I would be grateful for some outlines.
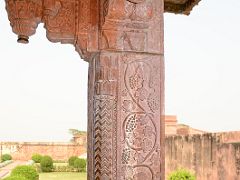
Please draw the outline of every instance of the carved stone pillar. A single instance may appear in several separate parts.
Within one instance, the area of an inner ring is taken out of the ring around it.
[[[163,118],[164,106],[164,60],[163,37],[163,11],[188,14],[192,7],[201,0],[165,0],[165,7],[164,0],[6,0],[6,7],[13,31],[18,35],[18,43],[28,43],[29,37],[34,34],[39,23],[44,23],[47,33],[47,38],[52,42],[70,43],[74,45],[77,51],[83,59],[89,62],[88,129],[88,180],[164,180],[164,131],[165,127]]]
[[[136,179],[155,180],[164,179],[164,147],[163,142],[164,138],[164,124],[161,119],[163,108],[163,97],[161,93],[163,93],[163,56],[155,54],[145,54],[134,52],[120,52],[104,51],[94,59],[93,68],[95,72],[93,80],[94,90],[92,98],[94,119],[89,122],[92,130],[89,141],[94,144],[89,144],[89,152],[91,157],[89,160],[89,179],[98,179],[102,180],[109,179],[118,180]]]
[[[90,78],[92,82],[90,102],[92,103],[90,111],[92,118],[89,122],[89,126],[92,130],[89,139],[89,168],[88,175],[89,179],[104,180],[128,180],[132,179],[157,180],[164,179],[164,122],[161,118],[164,109],[163,102],[164,79],[163,75],[164,69],[163,42],[163,0],[114,0],[112,1],[104,1],[100,4],[101,18],[99,39],[100,51],[94,58],[90,64]]]

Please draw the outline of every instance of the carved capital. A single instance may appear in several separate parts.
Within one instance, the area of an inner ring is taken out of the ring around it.
[[[103,0],[101,6],[102,18],[100,40],[100,49],[103,50],[117,51],[140,52],[160,54],[163,54],[163,10],[163,1],[155,0]]]
[[[26,43],[28,42],[28,37],[35,33],[37,26],[40,22],[44,23],[47,33],[47,38],[52,42],[57,42],[73,44],[75,46],[81,57],[87,60],[95,53],[102,50],[119,51],[144,52],[151,53],[163,54],[163,27],[161,26],[163,19],[163,8],[162,3],[157,0],[104,0],[100,1],[92,0],[6,0],[7,9],[13,32],[19,35],[19,42]]]
[[[52,42],[70,43],[75,46],[81,57],[87,60],[95,53],[102,50],[113,51],[123,51],[147,53],[159,54],[163,54],[163,15],[164,11],[169,12],[189,14],[191,10],[200,0],[171,0],[5,0],[9,18],[13,30],[19,37],[17,42],[24,43],[28,43],[28,38],[35,33],[38,23],[43,22],[47,31],[47,38]]]
[[[7,0],[6,3],[6,8],[8,12],[8,16],[14,33],[15,33],[19,36],[18,38],[18,42],[24,43],[28,43],[28,37],[34,34],[35,34],[37,26],[41,22],[42,16],[42,0]]]

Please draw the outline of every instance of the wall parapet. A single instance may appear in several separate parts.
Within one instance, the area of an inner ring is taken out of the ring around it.
[[[166,136],[166,175],[178,168],[184,168],[188,169],[192,171],[196,174],[198,180],[219,179],[217,180],[236,179],[240,179],[240,131],[238,132],[209,133],[202,134],[192,135],[179,136],[179,135]]]

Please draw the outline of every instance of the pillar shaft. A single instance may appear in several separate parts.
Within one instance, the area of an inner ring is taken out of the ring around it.
[[[89,81],[89,112],[88,151],[88,179],[91,180],[155,180],[164,179],[164,120],[161,118],[164,110],[164,66],[163,43],[163,1],[155,0],[136,1],[117,0],[113,1],[104,1],[100,4],[101,18],[99,43],[100,41],[100,51],[95,57],[90,60]]]
[[[105,180],[106,179],[118,180],[123,179],[142,179],[147,180],[153,179],[159,180],[162,172],[162,178],[164,173],[164,159],[163,137],[164,128],[160,120],[163,109],[163,101],[161,93],[163,93],[163,56],[137,53],[102,52],[99,56],[95,58],[91,68],[96,72],[91,75],[94,88],[91,99],[93,104],[89,110],[92,117],[89,122],[89,127],[94,131],[89,131],[89,147],[88,151],[89,155],[89,166],[88,176],[90,180],[95,179]]]

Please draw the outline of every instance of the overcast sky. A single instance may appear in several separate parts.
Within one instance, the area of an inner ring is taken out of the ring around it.
[[[165,14],[165,49],[166,71],[166,114],[177,115],[180,123],[188,124],[193,127],[209,131],[223,131],[240,130],[240,30],[240,0],[203,0],[194,10],[190,16]],[[0,140],[9,141],[68,141],[71,137],[68,133],[68,128],[74,128],[86,130],[87,124],[87,78],[88,64],[80,59],[73,46],[50,43],[45,36],[45,31],[42,25],[38,27],[36,35],[32,36],[28,45],[23,45],[16,43],[17,37],[12,32],[6,14],[4,1],[0,1]]]

